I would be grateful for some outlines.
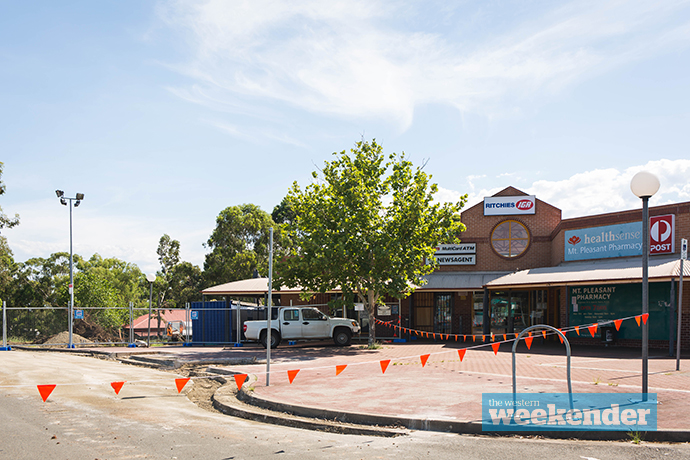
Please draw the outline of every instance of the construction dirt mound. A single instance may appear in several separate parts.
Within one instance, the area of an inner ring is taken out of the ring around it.
[[[69,332],[65,331],[57,334],[51,337],[44,342],[45,345],[63,345],[69,343]],[[94,343],[89,340],[76,333],[72,333],[72,343]]]

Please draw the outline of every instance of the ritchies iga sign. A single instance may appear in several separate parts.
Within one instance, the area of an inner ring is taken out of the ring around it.
[[[528,196],[525,195],[521,196],[509,196],[487,197],[484,198],[484,216],[497,215],[518,215],[535,214],[536,197],[533,195]]]
[[[642,222],[630,223],[574,230],[565,231],[565,260],[570,261],[633,256],[642,255]],[[675,234],[675,215],[670,215],[650,217],[650,254],[672,254],[675,250],[674,244]]]
[[[476,265],[476,243],[464,243],[462,244],[442,244],[437,247],[434,256],[439,265]]]

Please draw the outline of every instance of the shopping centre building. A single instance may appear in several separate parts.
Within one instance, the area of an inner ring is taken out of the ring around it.
[[[461,219],[468,229],[461,235],[461,243],[441,245],[435,256],[439,266],[413,294],[406,298],[377,308],[377,318],[411,330],[454,335],[483,335],[516,333],[532,325],[545,324],[558,328],[604,323],[623,318],[632,318],[642,313],[642,208],[562,220],[561,210],[513,187],[509,187],[462,212]],[[669,347],[669,340],[675,340],[681,257],[681,239],[690,237],[690,202],[649,207],[650,245],[649,270],[649,345],[656,348]],[[600,327],[594,337],[568,335],[571,342],[601,344],[602,339],[624,346],[640,346],[641,330],[633,319],[622,323],[619,330]],[[233,282],[203,290],[204,296],[264,296],[267,288],[266,278]],[[314,295],[309,302],[300,301],[298,289],[284,289],[274,293],[274,304],[283,305],[310,303],[328,311],[327,303],[338,296],[337,292]],[[684,281],[681,342],[683,350],[690,348],[690,285]],[[394,330],[377,327],[377,336],[393,335]],[[690,277],[690,262],[683,265],[685,281]],[[357,312],[347,311],[348,316],[358,318]]]

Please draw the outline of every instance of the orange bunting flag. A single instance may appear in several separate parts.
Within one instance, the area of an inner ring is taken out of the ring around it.
[[[530,348],[531,350],[531,346],[533,339],[531,336],[529,336],[524,339],[526,344],[529,350]]]
[[[454,336],[456,343],[458,340],[458,335],[456,335]]]
[[[519,334],[518,333],[514,333],[514,338],[517,339]]]
[[[476,336],[474,335],[472,335],[473,342],[476,342]]]
[[[646,313],[642,315],[642,318],[643,324],[647,324],[648,316],[649,318],[649,313]]]
[[[234,377],[238,389],[239,391],[246,380],[248,376],[247,374],[235,374]]]
[[[466,335],[461,336],[463,337],[463,342],[466,341]]]
[[[458,352],[461,363],[462,362],[464,358],[466,351],[466,349],[459,349]]]
[[[597,331],[598,324],[596,323],[588,327],[588,329],[592,337],[594,337]]]
[[[491,341],[495,341],[495,337],[493,331],[491,334]]]
[[[503,334],[504,341],[507,341],[507,334]]]
[[[638,326],[642,325],[641,324],[641,314],[640,316],[636,316],[635,319],[637,323]]]
[[[423,367],[426,367],[425,366],[430,355],[431,354],[425,354],[427,355],[422,355],[420,356],[421,362]]]
[[[577,326],[574,327],[574,328],[578,336],[580,335],[579,327]]]
[[[386,360],[381,360],[380,363],[382,374],[385,374],[385,372],[387,368],[390,363],[390,359]]]
[[[111,386],[114,390],[117,396],[119,393],[125,382],[126,381],[122,381],[120,382],[113,382],[110,384]]]
[[[485,342],[486,340],[486,336],[484,335],[482,335],[482,342]]]
[[[288,370],[287,372],[290,384],[292,384],[295,378],[299,371],[300,370]]]
[[[622,320],[620,319],[616,320],[614,320],[614,323],[617,331],[619,331],[622,324]]]
[[[37,385],[37,386],[39,393],[43,400],[45,402],[52,392],[56,387],[56,385]]]
[[[532,337],[532,332],[528,332],[528,336],[531,337]]]
[[[545,340],[546,338],[546,330],[542,330],[542,334],[544,338]]]
[[[336,376],[337,376],[344,371],[347,366],[348,365],[337,365],[336,368]]]
[[[499,351],[500,343],[501,342],[497,342],[492,344],[492,347],[495,355],[497,355],[498,349]]]
[[[559,340],[560,338],[560,343],[563,344],[564,342],[563,338],[560,333],[559,335],[558,333]],[[558,329],[559,332],[563,333],[562,329]]]
[[[190,379],[191,378],[178,378],[180,379],[175,379],[176,386],[179,394]]]

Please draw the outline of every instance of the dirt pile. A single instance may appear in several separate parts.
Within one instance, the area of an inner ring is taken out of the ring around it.
[[[56,345],[65,344],[69,343],[69,332],[65,331],[57,334],[49,338],[43,343],[46,345]],[[92,343],[92,342],[78,334],[74,333],[72,335],[73,343]]]

